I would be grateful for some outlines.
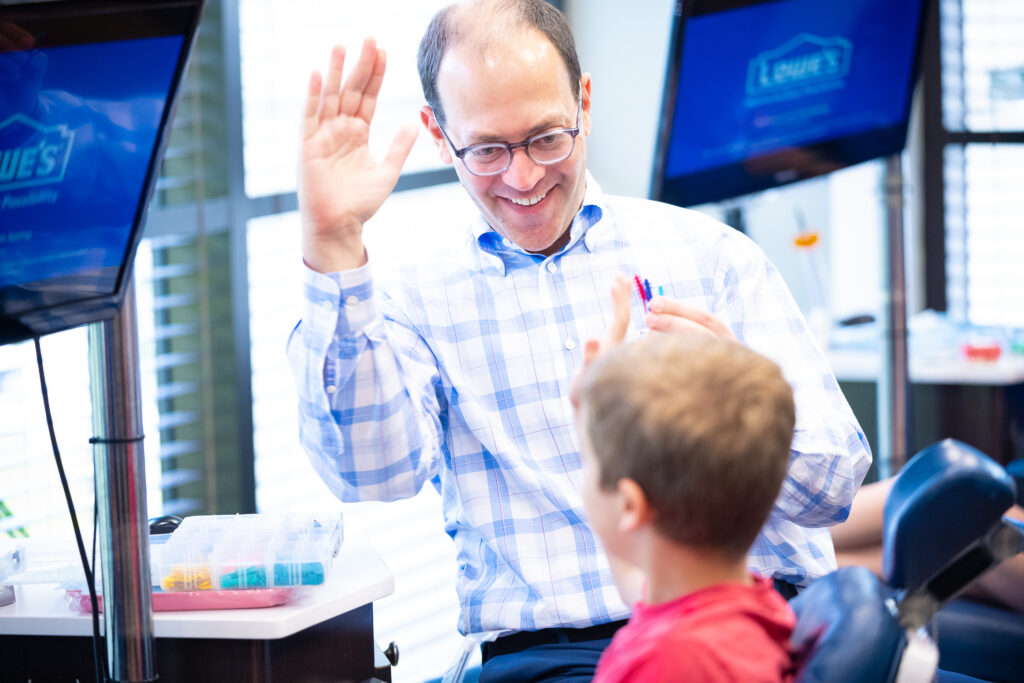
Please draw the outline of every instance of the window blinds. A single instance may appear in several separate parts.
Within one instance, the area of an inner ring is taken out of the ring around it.
[[[947,306],[952,316],[976,325],[1024,327],[1024,273],[1019,266],[1024,260],[1024,197],[1019,190],[1024,173],[1024,39],[1024,3],[1001,0],[942,0],[940,7],[940,42],[944,144],[943,148]]]

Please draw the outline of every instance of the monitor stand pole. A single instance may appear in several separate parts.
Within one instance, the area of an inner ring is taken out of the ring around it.
[[[883,242],[882,287],[883,309],[880,321],[881,327],[880,371],[877,382],[877,403],[879,452],[877,456],[880,479],[896,474],[908,458],[910,446],[908,346],[905,273],[905,254],[903,216],[903,180],[901,154],[886,157],[884,189],[886,205],[886,236]]]
[[[89,328],[90,379],[93,411],[95,479],[103,592],[103,611],[110,679],[114,681],[147,682],[155,679],[152,605],[144,455],[142,433],[135,292],[133,280],[128,286],[123,304],[115,319],[91,324]]]

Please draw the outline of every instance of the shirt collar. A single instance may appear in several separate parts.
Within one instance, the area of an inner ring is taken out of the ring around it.
[[[570,227],[570,240],[562,250],[564,252],[574,247],[603,216],[603,197],[602,190],[588,170],[585,177],[586,188],[583,202]],[[472,235],[481,249],[485,252],[500,258],[503,252],[527,253],[522,248],[501,236],[487,223],[482,214],[478,214],[471,224]],[[588,250],[592,248],[589,238],[582,241]]]

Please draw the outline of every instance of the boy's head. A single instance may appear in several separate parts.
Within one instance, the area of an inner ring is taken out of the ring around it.
[[[745,556],[767,517],[786,474],[795,418],[793,395],[778,366],[753,350],[731,341],[696,335],[651,334],[637,341],[619,344],[601,356],[584,372],[576,388],[577,418],[586,472],[584,500],[594,526],[613,552],[617,552],[609,538],[620,523],[613,496],[623,484],[641,490],[655,530],[674,542],[736,559]]]

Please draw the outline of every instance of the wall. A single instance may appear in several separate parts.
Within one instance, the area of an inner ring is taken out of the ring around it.
[[[674,0],[645,0],[629,3],[613,0],[565,0],[565,11],[573,30],[583,71],[591,73],[593,106],[592,112],[593,128],[588,142],[589,168],[605,192],[647,197],[658,122]]]

